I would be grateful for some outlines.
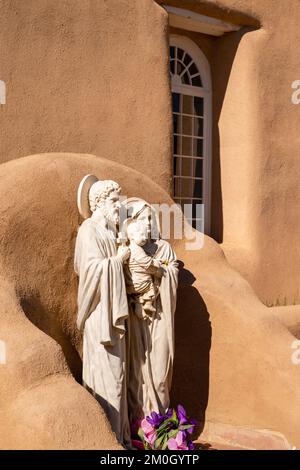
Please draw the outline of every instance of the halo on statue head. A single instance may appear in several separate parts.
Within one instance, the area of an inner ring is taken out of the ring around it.
[[[91,187],[94,183],[98,181],[98,179],[95,175],[89,174],[88,173],[81,181],[78,188],[77,195],[77,204],[78,210],[80,214],[83,219],[86,219],[90,217],[92,213],[90,209],[89,200],[89,192]]]
[[[140,198],[135,197],[131,197],[126,199],[121,202],[120,217],[120,231],[125,235],[128,226],[131,222],[138,219],[139,215],[143,212],[145,208],[149,208],[151,213],[151,218],[150,222],[151,226],[151,239],[160,239],[160,225],[158,213],[154,207],[146,201]]]

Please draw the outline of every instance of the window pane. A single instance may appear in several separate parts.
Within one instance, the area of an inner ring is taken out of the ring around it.
[[[182,78],[182,83],[185,84],[190,85],[190,80],[188,72],[185,72]]]
[[[193,159],[193,176],[196,177],[203,177],[203,160],[201,159]]]
[[[192,59],[189,54],[186,53],[186,54],[183,61],[186,66],[189,65],[192,60]]]
[[[174,178],[174,196],[180,196],[180,179],[178,178]]]
[[[177,61],[177,74],[179,75],[183,72],[184,68],[184,67],[181,63]]]
[[[198,198],[202,198],[203,193],[202,192],[202,181],[200,180],[194,180],[194,186],[193,197]]]
[[[184,197],[192,197],[193,195],[194,180],[190,178],[183,178],[185,179],[181,179],[181,196]]]
[[[196,63],[192,63],[190,67],[189,66],[189,71],[190,75],[194,75],[198,73],[199,73],[198,69],[195,64]]]
[[[177,56],[179,60],[181,60],[183,56],[184,52],[182,49],[178,48],[177,51]]]
[[[180,106],[180,94],[176,93],[172,93],[173,110],[173,112],[179,112]]]
[[[179,116],[177,114],[173,114],[173,131],[174,133],[178,133],[178,120]]]
[[[194,118],[194,135],[197,136],[203,136],[203,119],[201,118]]]
[[[183,107],[182,112],[185,114],[194,114],[193,111],[193,97],[191,96],[186,95],[182,95],[183,105]]]
[[[192,162],[190,158],[182,158],[181,163],[181,175],[184,176],[192,176]]]
[[[181,136],[178,136],[174,135],[173,138],[173,153],[179,155],[181,154]]]
[[[196,97],[195,96],[194,101],[195,114],[199,116],[203,116],[203,98],[201,97]]]
[[[173,59],[170,63],[170,69],[172,74],[175,74],[175,62]]]
[[[192,138],[186,137],[182,137],[182,155],[192,156]]]
[[[176,157],[175,155],[174,160],[174,175],[179,176],[180,176],[181,172],[180,167],[180,157]]]
[[[192,79],[192,85],[195,86],[202,87],[202,82],[200,76],[201,75],[194,77]]]
[[[193,139],[193,156],[199,157],[203,157],[203,140],[201,139]]]
[[[182,116],[182,134],[187,135],[192,135],[192,123],[193,125],[192,117]]]
[[[170,48],[170,55],[171,59],[174,59],[175,57],[175,48],[176,47],[172,46]]]

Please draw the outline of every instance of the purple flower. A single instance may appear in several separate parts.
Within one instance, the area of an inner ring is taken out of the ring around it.
[[[149,423],[156,428],[165,420],[165,416],[160,414],[153,411],[150,416],[147,416],[146,419],[148,422]]]
[[[183,406],[179,404],[177,408],[177,414],[180,424],[185,424],[188,420],[186,414],[186,412]]]
[[[190,439],[187,443],[189,451],[190,450],[194,450],[195,448],[194,444]]]
[[[177,408],[177,415],[179,420],[179,424],[182,425],[189,425],[190,423],[190,427],[185,430],[190,434],[192,434],[194,426],[198,423],[193,419],[191,419],[187,417],[186,411],[183,406],[179,404]]]

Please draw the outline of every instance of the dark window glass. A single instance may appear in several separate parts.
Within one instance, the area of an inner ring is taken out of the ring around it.
[[[170,63],[170,69],[172,74],[175,74],[175,62],[173,59]]]
[[[179,75],[183,72],[184,68],[184,66],[179,62],[177,62],[177,74]]]
[[[197,198],[201,198],[202,196],[202,181],[200,180],[195,180],[194,183],[195,183],[194,186],[193,197]]]
[[[174,135],[173,138],[173,152],[174,154],[178,154],[178,136]]]
[[[202,86],[202,82],[200,76],[195,76],[197,77],[192,78],[192,85],[195,86],[201,87]]]
[[[202,137],[203,135],[203,119],[201,118],[194,118],[194,135],[197,136]]]
[[[183,61],[186,66],[189,65],[192,60],[193,59],[189,56],[190,55],[186,53],[186,54]]]
[[[173,108],[173,112],[179,112],[180,106],[180,94],[176,93],[172,93]]]
[[[196,67],[195,63],[192,63],[190,67],[189,66],[189,71],[190,75],[194,75],[198,73],[199,72],[197,67]]]
[[[178,48],[177,51],[177,57],[180,61],[182,59],[184,52],[182,49]]]
[[[173,131],[174,133],[178,133],[178,115],[174,114],[173,115]]]
[[[201,139],[193,139],[193,156],[199,157],[203,157],[203,140]]]
[[[170,48],[170,55],[171,59],[174,59],[175,57],[175,48],[176,47],[172,46]]]
[[[180,157],[176,157],[175,155],[174,160],[174,175],[179,176],[180,176]]]
[[[190,85],[190,80],[189,76],[187,72],[185,72],[182,78],[182,83],[185,84]]]
[[[193,161],[194,167],[194,171],[193,176],[196,177],[203,177],[203,160],[201,159],[194,159]]]
[[[191,173],[191,159],[189,158],[182,158],[181,161],[181,176],[192,176]]]
[[[173,142],[173,153],[179,155],[181,154],[181,145],[182,137],[180,136],[174,135]]]
[[[201,97],[196,97],[195,96],[194,101],[195,114],[199,116],[203,116],[203,98]]]

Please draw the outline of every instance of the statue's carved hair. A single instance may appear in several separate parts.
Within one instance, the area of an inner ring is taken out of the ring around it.
[[[98,181],[92,185],[89,191],[89,203],[91,211],[94,212],[99,204],[105,201],[105,199],[109,196],[111,192],[117,192],[118,194],[121,192],[121,188],[118,183],[111,180],[104,180],[102,181]]]

